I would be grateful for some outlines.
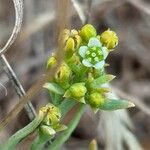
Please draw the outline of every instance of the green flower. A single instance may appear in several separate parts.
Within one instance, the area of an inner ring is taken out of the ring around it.
[[[84,66],[89,67],[93,67],[97,69],[101,69],[103,68],[105,64],[105,60],[108,54],[108,52],[107,48],[102,46],[102,45],[98,39],[94,37],[92,37],[92,39],[91,37],[87,46],[81,46],[79,49],[79,55],[83,58],[82,62]]]

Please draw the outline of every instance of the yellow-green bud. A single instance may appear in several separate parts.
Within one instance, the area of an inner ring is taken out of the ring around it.
[[[65,55],[68,59],[69,58],[72,56],[76,49],[78,49],[81,43],[81,37],[79,35],[78,31],[73,29],[74,30],[71,30],[65,29],[62,34],[61,36],[62,36],[61,38],[63,42],[64,45]]]
[[[73,54],[75,51],[75,42],[73,38],[69,37],[66,41],[65,46],[64,50],[65,48],[65,56],[68,58],[70,58]]]
[[[58,123],[59,123],[61,116],[61,114],[59,108],[55,107],[54,105],[49,103],[50,104],[48,104],[40,109],[39,114],[41,116],[45,116],[42,118],[44,118],[42,122],[43,123],[46,125],[54,125]]]
[[[76,83],[74,84],[68,89],[64,95],[64,97],[70,97],[78,100],[82,102],[85,100],[81,99],[83,100],[80,99],[83,98],[85,95],[87,91],[86,86],[85,88],[85,83]]]
[[[102,44],[108,48],[110,50],[116,47],[118,43],[118,38],[115,32],[110,30],[109,28],[108,30],[104,31],[100,36],[100,40]]]
[[[57,62],[56,58],[53,56],[52,56],[48,59],[47,64],[47,69],[49,69],[54,66]]]
[[[55,78],[58,83],[64,83],[68,82],[70,78],[72,73],[70,68],[69,68],[67,64],[63,63],[60,67],[60,68],[57,73],[55,77]]]
[[[56,131],[52,128],[49,126],[45,125],[41,125],[39,128],[39,133],[41,137],[49,138],[50,137],[55,134],[56,134]]]
[[[91,24],[87,24],[81,28],[80,35],[82,39],[86,42],[88,42],[91,37],[95,37],[97,34],[96,30]]]
[[[95,92],[91,94],[90,93],[88,101],[91,107],[96,108],[97,108],[103,104],[104,102],[104,98],[100,93],[96,92]]]

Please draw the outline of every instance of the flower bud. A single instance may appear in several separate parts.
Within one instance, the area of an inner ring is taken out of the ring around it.
[[[44,137],[48,138],[57,133],[56,132],[52,127],[46,125],[42,125],[39,127],[39,131],[40,137]]]
[[[77,83],[73,84],[70,88],[70,92],[72,96],[72,97],[77,98],[79,98],[84,97],[84,96],[87,91],[86,86],[85,88],[85,83]]]
[[[42,122],[43,123],[46,125],[54,125],[58,123],[60,121],[61,115],[59,108],[55,107],[54,105],[49,103],[50,104],[48,104],[40,109],[39,114],[39,115],[43,114],[41,115],[45,117],[42,118],[44,118]]]
[[[110,30],[109,28],[108,30],[104,31],[100,36],[100,40],[102,44],[108,48],[110,50],[116,47],[118,43],[118,38],[115,32]]]
[[[104,102],[104,98],[100,93],[96,92],[95,92],[91,94],[90,94],[88,99],[88,103],[89,103],[91,107],[95,108],[99,108],[99,106],[101,106]]]
[[[66,39],[65,50],[65,56],[68,58],[70,58],[73,54],[75,50],[75,43],[73,39],[74,38],[70,38],[70,36],[67,41]]]
[[[70,97],[78,100],[82,102],[85,100],[81,99],[83,100],[80,99],[86,95],[84,94],[88,91],[87,90],[85,86],[85,83],[76,83],[72,85],[66,92],[64,96],[65,97]]]
[[[68,83],[71,75],[72,73],[70,69],[67,64],[63,63],[57,73],[55,77],[56,81],[57,82],[61,84]]]
[[[61,38],[64,45],[64,49],[66,58],[70,58],[72,56],[76,49],[78,49],[81,43],[81,38],[78,33],[78,31],[73,29],[74,30],[71,30],[65,29],[62,34],[62,37]]]
[[[95,37],[97,34],[96,29],[90,24],[85,24],[87,25],[83,26],[80,32],[80,35],[82,39],[86,42],[88,42],[91,37]]]
[[[52,56],[48,59],[47,63],[47,67],[45,68],[49,69],[54,66],[57,62],[56,58],[53,56]]]

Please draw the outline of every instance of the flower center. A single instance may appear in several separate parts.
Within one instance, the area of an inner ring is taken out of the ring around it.
[[[100,47],[92,47],[88,49],[86,53],[85,58],[88,59],[89,62],[95,65],[97,63],[102,60],[103,60],[103,54]]]

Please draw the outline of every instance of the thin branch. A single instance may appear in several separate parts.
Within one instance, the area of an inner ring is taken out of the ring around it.
[[[71,0],[72,3],[75,9],[79,15],[78,15],[83,25],[86,21],[86,18],[84,14],[83,10],[80,3],[76,0]]]
[[[127,1],[142,11],[148,15],[150,15],[150,6],[148,2],[141,0],[127,0]]]
[[[16,16],[15,25],[12,33],[10,37],[3,48],[0,51],[0,56],[1,54],[0,60],[2,63],[4,67],[5,71],[7,74],[10,80],[13,84],[18,95],[20,97],[24,96],[26,94],[22,86],[15,73],[11,67],[9,63],[5,57],[4,54],[8,48],[12,45],[16,38],[20,30],[22,22],[23,16],[23,1],[21,0],[13,0]],[[34,118],[36,114],[34,109],[31,103],[32,102],[28,102],[26,106],[25,105],[25,109],[28,115],[30,120],[34,120],[32,119]]]
[[[11,67],[9,63],[3,54],[2,56],[1,54],[1,60],[0,60],[2,63],[4,67],[4,69],[10,80],[13,84],[15,88],[16,92],[17,93],[19,97],[21,97],[25,95],[26,95],[25,91],[22,86],[15,73]],[[36,113],[31,102],[28,102],[26,106],[25,104],[25,109],[28,115],[30,120],[33,120],[36,115]]]
[[[15,40],[16,39],[19,32],[22,24],[23,14],[23,1],[21,0],[13,0],[14,5],[15,9],[15,13],[16,17],[15,21],[15,25],[13,29],[12,33],[10,37],[2,49],[0,49],[0,55],[4,54],[4,52],[6,52],[8,48],[12,45]]]
[[[92,4],[93,0],[87,0],[87,6],[86,15],[86,19],[85,23],[88,23],[91,17],[91,12]]]

